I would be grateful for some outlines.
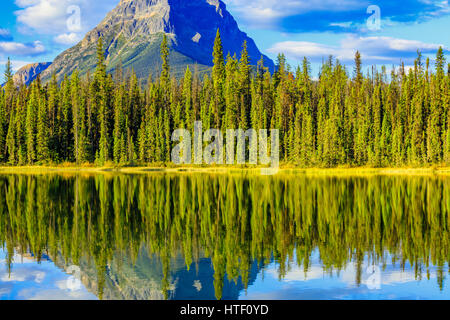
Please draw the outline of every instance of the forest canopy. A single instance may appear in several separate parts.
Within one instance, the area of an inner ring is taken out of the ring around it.
[[[126,73],[119,69],[114,75],[106,73],[106,63],[101,38],[98,43],[97,54],[98,63],[94,74],[81,79],[76,71],[59,83],[54,78],[44,85],[38,77],[30,86],[16,86],[9,59],[5,71],[6,83],[0,91],[0,163],[11,165],[41,165],[68,162],[79,164],[94,163],[101,165],[112,162],[118,165],[161,163],[169,163],[172,145],[171,138],[173,130],[183,128],[193,131],[194,121],[202,121],[204,128],[231,129],[280,129],[280,160],[303,167],[332,167],[341,165],[362,166],[413,166],[450,164],[450,75],[450,64],[446,63],[443,48],[438,49],[433,65],[419,53],[412,68],[402,65],[389,71],[384,67],[380,70],[373,66],[366,74],[362,67],[361,55],[356,52],[353,72],[349,72],[343,64],[331,57],[323,63],[318,79],[313,79],[307,57],[295,71],[288,65],[284,55],[279,54],[276,71],[272,75],[263,64],[263,58],[255,68],[251,65],[245,42],[240,57],[224,55],[219,31],[214,46],[212,71],[201,79],[197,71],[187,68],[183,79],[172,78],[170,71],[169,49],[166,37],[161,45],[162,72],[158,79],[149,79],[146,87],[142,87],[133,71]]]

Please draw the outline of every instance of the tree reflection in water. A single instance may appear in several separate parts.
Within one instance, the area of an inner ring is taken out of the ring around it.
[[[248,174],[154,174],[145,175],[0,175],[0,240],[8,251],[9,269],[14,252],[24,253],[31,252],[37,261],[47,255],[62,267],[73,264],[82,266],[85,283],[101,298],[114,298],[109,292],[105,297],[104,286],[126,283],[131,296],[145,298],[173,298],[174,286],[203,265],[211,263],[210,282],[202,285],[211,287],[217,300],[224,298],[224,286],[233,292],[247,287],[261,267],[275,261],[279,266],[279,277],[284,278],[293,262],[308,270],[312,253],[318,250],[324,271],[343,270],[351,261],[356,263],[355,282],[360,285],[365,258],[372,263],[386,265],[388,258],[402,267],[409,263],[414,267],[416,276],[420,277],[431,265],[437,266],[437,281],[440,288],[444,285],[444,270],[449,261],[450,195],[450,178],[423,176],[314,177],[303,175],[284,175],[265,177]],[[139,265],[141,278],[135,280],[127,271]]]

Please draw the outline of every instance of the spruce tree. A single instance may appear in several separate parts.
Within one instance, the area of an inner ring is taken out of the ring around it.
[[[6,149],[8,157],[8,164],[13,165],[17,164],[16,138],[15,129],[16,128],[15,121],[15,112],[13,109],[10,113],[10,117],[8,130],[6,138]]]
[[[424,108],[424,96],[422,79],[423,75],[419,62],[421,60],[416,60],[415,67],[413,84],[414,88],[414,92],[412,100],[411,109],[411,113],[412,117],[411,122],[411,142],[410,161],[416,165],[422,163],[425,157],[425,134],[424,130],[425,126],[425,122],[424,119],[426,115]]]
[[[358,50],[355,54],[355,69],[354,73],[355,75],[354,79],[357,85],[360,86],[362,85],[363,78],[362,69],[362,64],[361,55],[359,51]]]
[[[26,150],[26,160],[28,164],[32,164],[36,161],[37,157],[36,150],[36,144],[37,122],[37,118],[39,106],[39,101],[40,97],[39,92],[40,88],[38,86],[37,82],[33,82],[31,89],[31,93],[30,97],[28,101],[26,112],[26,126],[25,130]]]
[[[125,88],[123,84],[115,90],[116,92],[114,106],[114,131],[113,135],[114,139],[113,152],[113,158],[116,164],[121,163],[122,161],[122,155],[124,152],[125,144],[126,125],[127,121],[124,108],[125,100]]]
[[[59,155],[61,160],[64,161],[70,162],[74,159],[72,157],[74,153],[73,149],[73,145],[74,135],[72,131],[73,129],[73,113],[72,109],[73,105],[73,101],[71,91],[71,84],[68,76],[66,74],[61,85],[60,98],[60,105],[57,114],[58,127]]]
[[[214,91],[214,103],[212,112],[213,120],[213,124],[215,128],[221,128],[221,120],[225,107],[224,91],[225,77],[225,65],[223,49],[222,42],[219,29],[217,31],[213,49],[213,58],[212,79]]]
[[[131,130],[128,136],[136,137],[140,123],[142,119],[141,92],[138,79],[136,74],[133,69],[132,75],[129,81],[128,103],[128,107],[125,113],[129,122],[128,128],[132,129]]]
[[[15,85],[13,77],[14,76],[11,61],[9,57],[8,57],[4,73],[4,83],[5,83],[4,87],[5,93],[5,111],[7,115],[10,113],[14,105],[13,102],[14,97]]]
[[[370,144],[369,161],[373,166],[381,166],[382,153],[381,146],[382,127],[383,119],[382,89],[382,83],[378,80],[376,81],[378,82],[375,86],[371,101],[372,119],[371,139],[369,143]]]
[[[163,101],[166,107],[170,100],[169,94],[170,92],[170,68],[169,55],[170,51],[168,45],[168,40],[166,35],[164,34],[162,43],[161,44],[161,51],[162,69],[160,77],[160,85],[164,99]]]
[[[316,140],[315,135],[316,129],[316,111],[314,107],[313,94],[312,90],[313,86],[310,76],[310,65],[306,57],[303,60],[301,72],[299,76],[299,81],[300,101],[298,113],[295,124],[297,126],[296,135],[297,138],[296,143],[299,147],[300,162],[304,165],[309,166],[314,162]]]
[[[0,163],[5,163],[6,161],[6,146],[7,124],[5,104],[5,92],[4,90],[0,90]]]
[[[82,94],[80,80],[78,70],[75,70],[72,76],[70,81],[71,85],[70,91],[72,104],[73,134],[73,158],[77,164],[83,163],[87,160],[86,139],[87,141],[86,132],[86,112]]]
[[[442,79],[444,77],[445,73],[444,69],[446,60],[444,55],[443,48],[441,47],[439,47],[438,51],[437,51],[435,63],[436,71],[436,75],[438,79]]]
[[[236,129],[238,124],[240,124],[238,114],[238,107],[240,103],[238,86],[239,82],[237,78],[238,74],[238,63],[237,59],[233,56],[227,55],[227,61],[225,70],[226,76],[225,89],[225,109],[223,123],[223,130],[225,133],[227,129]]]
[[[59,89],[57,80],[55,74],[53,74],[49,84],[48,83],[47,92],[48,97],[47,106],[48,113],[49,135],[49,144],[55,147],[51,151],[51,160],[56,161],[58,160],[57,151],[59,144],[59,134],[57,117],[59,108]]]
[[[442,88],[443,80],[435,76],[430,77],[428,74],[428,66],[427,69],[427,77],[428,81],[425,81],[427,96],[431,95],[429,105],[429,112],[427,124],[427,130],[426,134],[427,140],[427,161],[430,163],[438,163],[442,161],[443,157],[443,139],[442,141],[444,130],[443,131],[444,121],[444,101],[442,93],[443,86]],[[431,94],[429,93],[432,87]]]
[[[241,57],[239,63],[239,87],[240,105],[239,112],[240,110],[239,123],[239,127],[244,130],[248,128],[248,123],[250,118],[251,96],[250,88],[251,84],[251,73],[250,60],[247,47],[247,42],[245,41],[242,47]]]
[[[100,135],[98,145],[98,153],[97,160],[99,164],[103,164],[109,160],[109,107],[108,103],[109,85],[108,77],[106,71],[105,58],[102,38],[99,38],[97,46],[97,65],[94,78],[94,87],[98,90],[96,100],[98,114],[98,118],[97,122],[99,126]]]
[[[192,89],[192,74],[188,66],[185,73],[183,80],[183,90],[184,112],[184,116],[186,127],[192,134],[194,129],[193,126],[196,119],[195,118],[193,107]]]
[[[36,147],[37,161],[41,163],[49,162],[50,158],[50,152],[49,137],[50,139],[49,131],[48,112],[45,98],[41,97],[38,108],[37,117],[37,124],[36,143]]]

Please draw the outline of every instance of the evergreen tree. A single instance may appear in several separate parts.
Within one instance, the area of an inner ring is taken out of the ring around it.
[[[354,79],[357,85],[360,86],[362,85],[363,78],[362,69],[362,64],[361,55],[359,51],[357,51],[355,55],[355,75]]]
[[[416,60],[415,64],[414,79],[413,81],[414,85],[414,92],[411,107],[411,113],[412,117],[411,124],[411,146],[410,159],[414,164],[418,164],[422,163],[425,157],[425,134],[424,130],[425,126],[425,123],[424,119],[426,115],[424,107],[424,96],[422,78],[423,76],[420,64],[420,60]]]
[[[139,126],[140,128],[140,124],[142,117],[142,110],[141,93],[139,84],[137,76],[133,70],[129,83],[128,103],[128,107],[126,111],[127,119],[129,123],[127,127],[131,129],[129,134],[126,134],[131,137],[136,137]]]
[[[71,97],[72,105],[73,133],[73,158],[77,164],[87,161],[87,148],[86,125],[86,115],[85,104],[83,100],[83,96],[81,90],[80,80],[79,75],[77,69],[71,77],[71,87],[70,91]]]
[[[247,48],[247,43],[248,42],[244,41],[243,48],[241,53],[241,57],[239,63],[239,86],[240,106],[239,110],[240,112],[239,123],[239,127],[244,130],[248,128],[248,123],[250,118],[251,96],[250,88],[251,86],[251,73],[250,60]]]
[[[170,99],[171,98],[167,96],[170,91],[170,68],[169,55],[170,51],[168,45],[168,40],[166,35],[164,34],[162,43],[161,44],[161,51],[162,69],[160,77],[160,85],[162,89],[164,99],[163,102],[164,103],[166,107],[168,103]]]
[[[28,164],[32,164],[36,161],[37,157],[36,150],[36,144],[37,122],[37,117],[39,106],[39,101],[40,97],[39,92],[40,88],[38,86],[37,82],[34,82],[31,88],[30,98],[27,105],[26,114],[26,130],[25,134],[26,144],[26,160]]]
[[[371,107],[372,113],[373,124],[371,130],[372,138],[369,143],[369,161],[372,165],[377,167],[381,166],[382,156],[381,144],[383,117],[384,112],[383,111],[382,90],[383,90],[381,81],[378,79],[372,95]]]
[[[4,85],[5,95],[5,108],[6,114],[9,114],[11,110],[13,107],[13,101],[15,88],[15,84],[13,78],[14,75],[10,58],[8,57],[4,73],[4,79],[5,87]]]
[[[427,93],[427,97],[432,86],[432,94],[429,105],[429,113],[427,127],[427,161],[430,163],[438,163],[442,161],[443,157],[443,143],[442,139],[444,130],[443,131],[444,120],[443,116],[444,112],[444,104],[442,92],[442,80],[433,76],[430,83],[430,79],[428,67],[429,65],[429,59],[427,65],[427,79],[425,83]]]
[[[6,112],[5,103],[5,92],[2,90],[0,90],[0,163],[5,163],[7,159],[6,158],[6,145],[7,125],[8,125],[6,117],[7,116]]]
[[[49,129],[48,112],[45,98],[41,97],[38,108],[37,117],[36,147],[37,161],[41,163],[47,162],[50,160]]]
[[[115,97],[114,109],[115,111],[115,121],[114,130],[113,137],[114,135],[113,157],[116,164],[123,162],[123,157],[125,146],[125,141],[126,127],[127,121],[125,112],[124,108],[125,100],[125,88],[123,84],[117,89]]]
[[[238,88],[239,82],[237,78],[238,76],[238,63],[237,59],[233,56],[227,55],[227,61],[225,71],[226,75],[225,92],[225,111],[223,123],[223,129],[236,129],[238,124],[240,124],[239,120],[239,116],[238,107],[240,104],[239,92]]]
[[[192,90],[193,92],[192,83],[192,74],[188,66],[185,73],[183,81],[183,92],[184,110],[184,114],[183,114],[185,122],[185,127],[193,134],[193,126],[196,119],[194,113],[193,107],[193,103]]]
[[[73,127],[73,102],[71,90],[71,84],[69,79],[67,75],[66,75],[61,85],[60,98],[61,103],[57,113],[58,129],[59,157],[68,161],[72,161],[72,157],[74,153],[73,148],[73,141],[74,135],[72,131]]]
[[[310,66],[306,56],[303,60],[302,68],[298,83],[300,94],[300,104],[297,117],[295,123],[297,127],[296,134],[297,139],[294,144],[299,147],[300,164],[308,166],[315,162],[315,152],[316,140],[315,136],[316,132],[316,111],[314,107],[313,94],[313,85],[310,76]]]
[[[213,58],[212,79],[214,91],[214,102],[212,114],[213,118],[213,123],[215,128],[221,128],[221,122],[222,114],[224,111],[224,107],[225,102],[224,95],[225,73],[225,65],[223,49],[222,42],[219,29],[218,28],[217,32],[213,50]]]
[[[15,113],[13,109],[10,113],[10,117],[8,130],[6,138],[6,149],[8,156],[8,164],[13,165],[17,164],[17,160],[16,141],[16,137],[15,130],[16,126],[15,121]]]
[[[58,147],[51,150],[51,161],[58,161],[59,159],[57,152],[59,151],[59,133],[57,116],[59,111],[59,89],[55,73],[53,74],[47,89],[48,93],[47,92],[48,98],[47,105],[48,119],[49,131],[48,129],[49,139],[49,145]]]
[[[97,46],[97,66],[94,78],[94,88],[98,89],[95,103],[98,111],[98,118],[97,122],[99,126],[100,135],[98,145],[98,154],[97,159],[98,163],[103,164],[109,160],[109,110],[109,80],[106,71],[105,58],[102,38],[99,38]]]
[[[442,79],[444,77],[445,73],[444,69],[446,60],[444,54],[443,49],[444,48],[440,47],[437,52],[436,57],[435,63],[436,69],[436,75],[438,79]]]

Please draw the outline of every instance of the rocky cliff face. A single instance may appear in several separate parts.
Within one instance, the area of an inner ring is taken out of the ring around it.
[[[96,49],[97,41],[101,37],[105,44],[107,66],[110,73],[119,66],[129,69],[133,68],[140,78],[146,78],[150,74],[157,75],[160,70],[160,44],[164,33],[169,37],[171,48],[171,66],[175,75],[182,75],[187,65],[196,66],[200,72],[208,69],[212,63],[212,50],[217,29],[220,29],[225,53],[235,54],[239,56],[243,42],[247,41],[251,63],[255,65],[262,55],[253,40],[240,30],[235,20],[227,10],[225,4],[219,0],[121,0],[117,7],[111,11],[99,25],[87,34],[81,42],[59,55],[48,69],[43,72],[42,78],[47,81],[54,72],[60,81],[65,74],[70,75],[76,68],[83,74],[94,70],[96,63]],[[273,62],[265,56],[266,65],[272,70],[274,66]]]
[[[36,63],[27,65],[18,70],[15,74],[13,78],[15,84],[18,85],[23,84],[27,85],[29,84],[36,79],[38,75],[48,68],[51,64],[51,62],[48,62],[44,63]]]

